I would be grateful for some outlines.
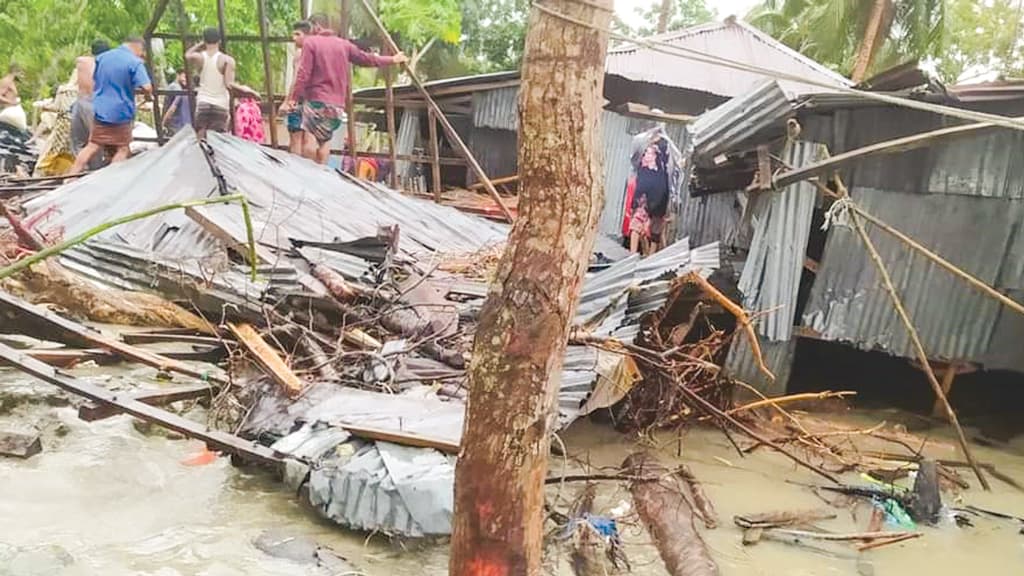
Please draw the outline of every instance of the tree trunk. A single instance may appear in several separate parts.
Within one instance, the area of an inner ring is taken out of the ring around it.
[[[673,10],[673,4],[674,0],[662,0],[657,25],[657,30],[658,34],[663,34],[667,32]]]
[[[454,524],[451,546],[450,574],[454,576],[532,576],[541,574],[544,488],[556,396],[568,333],[593,246],[597,221],[603,206],[603,164],[599,145],[604,65],[608,36],[534,8],[530,18],[522,75],[519,167],[522,175],[519,214],[479,321],[469,373],[470,389],[462,448],[456,471]],[[583,3],[571,0],[547,0],[544,7],[607,30],[612,16],[612,0],[599,0]]]
[[[860,83],[865,79],[879,49],[885,42],[888,37],[892,22],[892,0],[874,0],[870,16],[857,52],[855,64],[851,78],[854,83]]]

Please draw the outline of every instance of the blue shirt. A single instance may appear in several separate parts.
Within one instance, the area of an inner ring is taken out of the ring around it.
[[[123,124],[131,122],[134,118],[136,109],[134,93],[137,88],[150,84],[150,79],[142,60],[123,45],[115,49],[105,52],[97,57],[94,75],[94,114],[97,121],[109,124]]]

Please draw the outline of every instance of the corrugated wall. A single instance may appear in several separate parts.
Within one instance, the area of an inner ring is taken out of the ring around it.
[[[519,125],[518,102],[519,88],[516,86],[474,93],[472,98],[473,114],[473,122],[476,127],[487,128],[502,130],[518,131]]]
[[[401,119],[396,137],[396,153],[399,155],[411,155],[415,148],[419,145],[420,121],[420,111],[413,109],[405,109],[402,114]],[[410,176],[411,163],[407,161],[396,161],[396,173],[402,178]]]
[[[1021,272],[1021,222],[1024,217],[1023,201],[952,195],[924,195],[872,189],[854,189],[853,198],[865,211],[874,214],[986,283],[1000,288],[1019,290],[1024,282]],[[868,232],[879,250],[930,357],[956,360],[982,361],[989,356],[1000,313],[1000,305],[885,233],[867,224]],[[826,339],[849,342],[865,350],[879,350],[906,358],[914,355],[906,332],[856,231],[838,226],[830,231],[824,256],[803,317],[804,324],[821,333]],[[1024,355],[1017,353],[1016,357],[999,360],[1017,369],[1024,369]],[[1019,350],[1019,331],[1016,339]]]
[[[516,132],[511,131],[477,127],[471,129],[468,145],[482,168],[489,178],[495,179],[514,175],[518,173],[518,137]],[[478,181],[475,172],[467,167],[467,181],[470,186]]]

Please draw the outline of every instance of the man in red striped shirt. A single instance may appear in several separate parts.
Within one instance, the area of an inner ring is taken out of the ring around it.
[[[302,105],[303,156],[325,165],[331,148],[330,141],[334,133],[340,126],[350,80],[350,64],[368,67],[382,67],[404,63],[408,60],[404,55],[382,56],[363,51],[350,41],[339,37],[329,29],[326,16],[317,14],[309,18],[313,28],[313,34],[304,38],[301,57],[295,81],[284,111],[294,110],[300,100]]]

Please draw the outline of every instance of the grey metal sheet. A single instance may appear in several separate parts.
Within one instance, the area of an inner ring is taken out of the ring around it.
[[[519,124],[518,105],[519,86],[514,86],[473,93],[472,101],[474,125],[479,128],[487,128],[510,131],[518,131]]]
[[[402,110],[401,119],[396,137],[396,153],[399,155],[411,155],[417,146],[423,146],[420,142],[420,112],[416,109],[407,109]],[[396,173],[401,178],[408,178],[412,177],[411,169],[413,163],[406,161],[398,160],[396,163]]]
[[[1020,286],[1020,224],[1024,215],[1024,201],[952,195],[921,195],[869,189],[853,189],[853,198],[864,210],[879,217],[984,282],[1014,288]],[[953,360],[984,361],[989,352],[1000,315],[999,305],[885,233],[867,224],[868,232],[879,250],[930,357]],[[830,231],[824,255],[802,321],[828,339],[851,343],[864,350],[880,350],[901,357],[914,357],[905,328],[900,322],[858,235],[846,227],[835,227]]]
[[[765,131],[781,126],[787,118],[793,115],[794,109],[789,99],[775,80],[768,80],[758,84],[752,90],[734,98],[698,117],[689,127],[692,137],[695,154],[699,157],[709,159],[749,142]]]
[[[483,127],[472,127],[469,138],[469,147],[486,174],[493,179],[511,176],[518,174],[518,137],[517,132],[508,130]],[[467,182],[471,185],[478,182],[476,172],[467,167]]]
[[[655,39],[686,49],[783,73],[811,79],[834,87],[849,86],[851,82],[837,73],[791,49],[752,26],[736,19],[700,25],[656,37]],[[635,81],[700,91],[720,96],[733,97],[744,93],[765,78],[762,74],[738,70],[711,63],[680,57],[633,44],[627,44],[609,49],[606,67],[607,73]],[[835,88],[827,88],[786,80],[779,82],[789,96],[822,92],[834,92]]]
[[[797,298],[814,208],[818,197],[817,189],[808,182],[799,182],[781,191],[762,194],[752,208],[754,232],[750,251],[739,282],[739,289],[743,293],[745,309],[757,312],[768,311],[757,323],[757,332],[772,341],[790,340],[796,312]],[[822,144],[801,141],[792,143],[784,155],[786,162],[793,166],[802,166],[825,157]]]

